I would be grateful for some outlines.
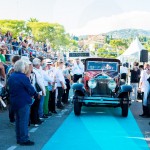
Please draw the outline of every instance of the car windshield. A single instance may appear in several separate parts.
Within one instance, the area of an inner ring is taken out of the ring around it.
[[[109,71],[113,71],[117,72],[118,70],[118,63],[116,62],[109,62],[95,61],[88,61],[87,64],[86,70],[89,71],[97,71],[102,70]]]

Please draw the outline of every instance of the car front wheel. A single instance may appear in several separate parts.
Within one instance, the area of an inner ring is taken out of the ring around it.
[[[127,103],[123,103],[121,107],[122,107],[122,115],[123,117],[127,117],[128,116],[129,106],[129,102],[127,100]],[[122,97],[128,99],[129,99],[128,94],[127,92],[127,94]]]
[[[81,103],[80,103],[75,100],[74,103],[74,113],[77,117],[78,116],[81,114]]]

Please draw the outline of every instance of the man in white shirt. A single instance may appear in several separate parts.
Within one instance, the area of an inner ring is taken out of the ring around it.
[[[121,79],[124,79],[126,81],[128,73],[128,67],[127,69],[126,64],[123,64],[123,66],[120,66],[120,69]]]
[[[56,100],[55,102],[56,98],[56,94],[57,84],[58,83],[54,82],[52,85],[49,85],[49,89],[50,93],[49,97],[49,101],[48,108],[49,106],[49,111],[56,114],[57,113],[56,110],[55,106],[57,106],[55,104]],[[57,69],[53,66],[53,62],[50,60],[45,61],[47,62],[48,70],[48,74],[51,78],[52,79],[55,81],[56,78]]]
[[[79,79],[80,77],[81,79],[84,72],[84,67],[83,63],[78,59],[80,58],[77,58],[75,63],[74,64],[72,68],[73,78],[74,83],[76,83]]]
[[[59,60],[58,63],[58,68],[56,76],[57,88],[58,92],[57,101],[57,108],[62,109],[65,107],[62,105],[62,98],[64,91],[66,88],[65,79],[63,73],[63,66],[64,64],[62,60]]]

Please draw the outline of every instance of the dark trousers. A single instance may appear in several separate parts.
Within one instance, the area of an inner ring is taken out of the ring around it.
[[[9,118],[10,122],[15,122],[15,112],[12,108],[11,103],[9,106]]]
[[[124,79],[126,82],[126,75],[127,77],[126,73],[122,73],[121,75],[121,79]]]
[[[66,89],[64,92],[62,99],[63,104],[64,103],[68,103],[69,91],[71,89]]]
[[[58,91],[57,102],[57,106],[60,107],[61,106],[62,98],[64,91],[62,87],[57,87]]]
[[[30,114],[30,107],[31,106],[28,105],[24,106],[25,107],[19,109],[15,111],[16,115],[16,136],[17,142],[18,142],[22,143],[27,141],[29,140],[28,131],[29,118]]]
[[[31,107],[31,111],[30,116],[31,124],[38,124],[39,120],[39,116],[38,109],[39,111],[40,100],[39,99],[35,99],[35,100]]]
[[[82,78],[82,75],[80,75],[74,74],[73,78],[73,82],[75,83],[80,79],[78,78]]]
[[[49,111],[53,112],[54,110],[55,112],[55,99],[56,91],[54,90],[55,91],[50,91],[49,100],[49,105],[48,103],[49,109]]]
[[[149,108],[148,106],[143,106],[145,105],[142,106],[143,112],[144,115],[148,115],[149,117],[150,113]],[[143,103],[144,91],[143,93],[142,91],[142,105]]]

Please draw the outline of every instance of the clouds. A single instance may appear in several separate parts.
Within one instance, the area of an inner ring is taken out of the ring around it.
[[[103,17],[93,20],[89,21],[84,27],[76,29],[70,30],[69,32],[74,34],[77,35],[94,34],[104,33],[113,30],[117,30],[126,28],[130,28],[143,29],[150,30],[150,12],[138,11],[132,11],[134,12],[129,12],[116,15],[113,15],[109,17]]]

